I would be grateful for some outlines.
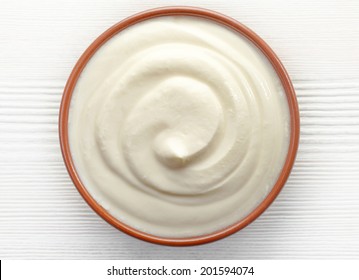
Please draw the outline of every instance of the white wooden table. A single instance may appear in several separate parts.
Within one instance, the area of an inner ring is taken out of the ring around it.
[[[359,1],[339,1],[322,0],[310,1],[230,1],[116,0],[96,1],[80,0],[52,1],[0,0],[0,258],[69,259],[179,259],[336,258],[359,258]],[[281,59],[291,76],[297,93],[301,116],[301,141],[296,163],[290,179],[276,201],[259,219],[242,231],[226,239],[200,247],[176,248],[153,245],[134,239],[111,227],[91,210],[77,192],[67,174],[61,156],[58,137],[58,110],[63,89],[68,76],[77,59],[87,46],[103,31],[125,17],[145,9],[179,3],[213,9],[231,16],[250,27],[269,43]]]

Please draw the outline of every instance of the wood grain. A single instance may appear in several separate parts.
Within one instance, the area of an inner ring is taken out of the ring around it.
[[[116,22],[138,11],[159,6],[179,4],[177,0],[125,1],[49,1],[1,0],[0,16],[0,258],[20,259],[190,259],[359,258],[359,1],[217,1],[181,1],[181,4],[205,7],[227,14],[247,25],[265,39],[279,56],[291,76],[297,93],[301,116],[301,141],[296,163],[288,183],[276,201],[258,220],[242,231],[226,239],[204,246],[185,248],[173,248],[148,244],[125,235],[111,227],[92,212],[74,188],[66,172],[59,147],[57,126],[59,105],[66,80],[77,58],[96,36]]]

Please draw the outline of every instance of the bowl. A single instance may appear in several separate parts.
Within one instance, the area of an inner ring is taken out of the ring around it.
[[[232,234],[247,226],[262,214],[276,198],[283,187],[289,175],[295,160],[299,139],[299,112],[295,92],[290,79],[284,67],[277,56],[267,44],[257,35],[250,29],[233,19],[220,13],[205,9],[193,7],[163,7],[142,12],[129,17],[111,27],[98,37],[86,50],[77,62],[69,77],[64,91],[60,108],[59,121],[59,133],[61,149],[64,161],[68,172],[75,186],[81,195],[91,208],[100,216],[110,224],[116,228],[132,236],[142,240],[158,244],[176,246],[182,246],[197,245],[214,241],[223,238]],[[172,238],[157,236],[143,232],[127,225],[114,217],[97,202],[90,194],[78,174],[71,154],[69,142],[68,123],[70,105],[71,99],[74,89],[82,71],[91,58],[104,43],[118,33],[127,28],[135,24],[152,18],[166,16],[180,16],[190,16],[208,19],[231,29],[250,40],[265,55],[272,65],[278,76],[283,86],[289,107],[290,121],[290,133],[289,146],[284,165],[278,178],[272,189],[262,202],[248,215],[244,218],[232,225],[215,232],[209,234],[198,236],[182,238]]]

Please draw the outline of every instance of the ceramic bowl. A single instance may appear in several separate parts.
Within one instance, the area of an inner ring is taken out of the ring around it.
[[[271,49],[261,38],[248,28],[230,17],[223,15],[213,11],[192,7],[164,7],[145,11],[134,15],[122,21],[108,29],[93,42],[82,55],[76,64],[68,80],[64,91],[60,109],[59,124],[59,129],[61,148],[65,164],[69,174],[74,184],[82,196],[95,212],[114,227],[134,237],[150,242],[159,244],[176,246],[197,245],[214,241],[230,235],[245,227],[252,222],[265,211],[265,210],[275,199],[283,187],[289,175],[294,162],[298,146],[299,136],[299,112],[295,94],[291,81],[285,69],[279,59]],[[166,238],[145,233],[131,227],[116,219],[92,198],[85,186],[81,181],[74,165],[69,146],[68,129],[68,122],[69,108],[73,91],[80,75],[84,67],[95,53],[105,42],[118,33],[130,26],[148,19],[171,15],[169,16],[182,15],[205,18],[230,28],[248,39],[259,48],[272,64],[280,79],[286,94],[288,102],[290,115],[290,123],[291,127],[289,148],[285,163],[279,176],[273,188],[267,196],[248,216],[234,224],[216,232],[201,236],[196,236],[189,238]]]

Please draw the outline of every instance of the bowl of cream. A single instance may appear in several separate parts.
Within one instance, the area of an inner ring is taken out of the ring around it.
[[[83,54],[73,69],[65,88],[60,110],[59,127],[61,148],[66,167],[74,184],[87,203],[104,219],[116,228],[143,240],[166,245],[195,245],[218,240],[243,228],[256,219],[274,200],[287,180],[295,159],[299,136],[299,115],[295,93],[289,76],[278,58],[266,43],[251,30],[231,18],[213,11],[190,7],[166,7],[143,12],[130,17],[113,26],[97,38]]]

